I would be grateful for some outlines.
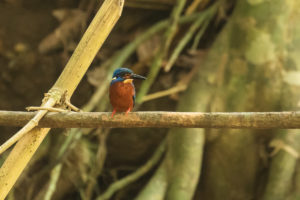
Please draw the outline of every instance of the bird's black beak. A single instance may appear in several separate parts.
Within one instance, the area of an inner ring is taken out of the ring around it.
[[[140,75],[135,74],[132,74],[129,76],[133,79],[137,79],[146,80],[146,77],[144,77]]]

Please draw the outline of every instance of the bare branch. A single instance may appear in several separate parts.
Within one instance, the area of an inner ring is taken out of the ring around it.
[[[74,127],[89,128],[103,127],[118,128],[149,127],[158,128],[184,127],[195,128],[242,128],[261,129],[280,128],[289,129],[300,128],[300,112],[216,112],[212,113],[194,112],[132,112],[127,115],[120,113],[111,118],[111,113],[105,112],[67,112],[65,113],[48,113],[39,123],[39,127],[64,128],[76,128]],[[0,126],[22,126],[32,118],[35,114],[30,112],[0,111]]]

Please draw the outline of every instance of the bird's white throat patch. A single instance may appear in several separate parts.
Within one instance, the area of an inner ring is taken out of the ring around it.
[[[132,83],[133,81],[133,79],[126,79],[122,82],[125,83]]]

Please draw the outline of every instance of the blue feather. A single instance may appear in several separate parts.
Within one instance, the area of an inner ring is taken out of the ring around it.
[[[120,82],[126,80],[122,77],[126,74],[132,74],[133,72],[133,71],[127,68],[120,68],[116,69],[113,73],[112,79],[113,77],[113,79],[110,84],[111,85],[117,82]]]
[[[135,90],[135,86],[132,84],[133,85],[134,93],[133,98],[132,96],[133,100],[133,108],[135,105],[135,99],[136,97],[135,92],[136,94]]]
[[[112,80],[110,84],[111,85],[117,82],[121,82],[125,80],[124,78],[120,77],[117,78]]]
[[[115,70],[113,74],[112,78],[117,77],[119,77],[120,75],[120,77],[125,74],[133,74],[133,71],[127,68],[119,68]]]
[[[117,82],[121,82],[125,80],[124,75],[129,74],[133,74],[133,71],[127,68],[120,68],[116,69],[113,73],[112,79],[113,78],[110,84],[111,85],[112,85]],[[135,98],[136,100],[135,89],[133,82],[132,84],[134,91],[134,95],[132,96],[133,100],[133,107],[135,104]]]

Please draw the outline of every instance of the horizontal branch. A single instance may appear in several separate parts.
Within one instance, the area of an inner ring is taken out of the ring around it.
[[[115,128],[128,128],[141,127],[164,128],[178,127],[195,128],[244,128],[259,129],[282,128],[286,129],[295,128],[300,128],[300,112],[216,112],[212,113],[192,112],[130,112],[127,116],[123,113],[116,114],[113,118],[110,117],[111,113],[105,112],[65,112],[63,113],[48,113],[39,123],[39,127],[64,128],[94,128],[98,127]],[[0,111],[0,126],[23,126],[36,114],[33,112],[2,111]]]

